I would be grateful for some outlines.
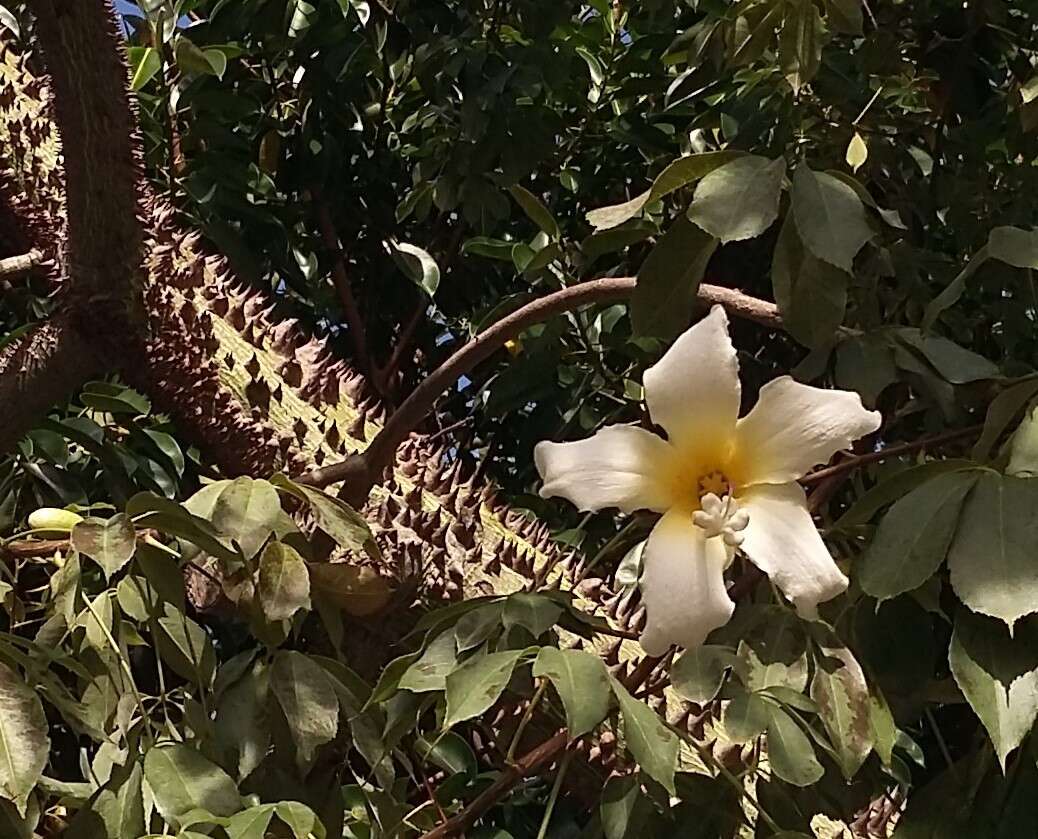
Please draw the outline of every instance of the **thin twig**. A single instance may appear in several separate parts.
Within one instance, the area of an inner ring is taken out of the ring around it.
[[[568,751],[563,758],[547,801],[544,813],[536,839],[545,839],[564,779],[568,770],[573,753]]]
[[[868,464],[900,456],[979,434],[983,428],[983,423],[954,430],[889,447],[876,451],[850,457],[836,464],[811,473],[801,479],[801,483],[808,484],[818,482],[835,475],[840,475]]]
[[[364,322],[359,310],[345,266],[345,257],[327,204],[320,189],[314,186],[311,191],[319,229],[324,246],[332,256],[332,274],[333,282],[344,311],[358,365],[364,373],[371,372]]]
[[[428,308],[428,301],[423,297],[419,301],[410,317],[401,330],[391,356],[387,363],[377,374],[378,386],[381,391],[392,391],[392,380],[399,370],[407,351],[411,348],[414,336],[425,315]]]

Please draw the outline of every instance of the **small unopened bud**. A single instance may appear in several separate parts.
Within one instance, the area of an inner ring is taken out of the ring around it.
[[[84,521],[83,517],[76,513],[68,510],[48,507],[44,507],[33,511],[28,517],[29,527],[34,530],[43,530],[69,532],[78,523]]]

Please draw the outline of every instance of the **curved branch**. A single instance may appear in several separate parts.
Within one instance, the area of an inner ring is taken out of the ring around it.
[[[421,383],[389,418],[385,425],[366,450],[341,462],[308,472],[298,480],[321,488],[345,480],[344,497],[352,503],[362,502],[381,474],[392,462],[396,449],[428,414],[441,394],[459,379],[527,328],[562,313],[593,303],[604,303],[625,300],[633,293],[636,281],[633,276],[591,280],[566,288],[530,302],[496,322],[459,349]],[[734,316],[749,319],[772,328],[781,328],[782,322],[776,304],[754,298],[732,289],[702,283],[698,293],[699,301],[721,305]]]

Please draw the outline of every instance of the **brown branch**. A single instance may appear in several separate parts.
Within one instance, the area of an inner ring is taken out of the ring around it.
[[[53,556],[54,553],[68,551],[72,545],[69,537],[59,539],[31,539],[13,540],[0,544],[0,557],[6,560],[18,560]],[[148,538],[158,538],[160,532],[150,527],[137,531],[136,535],[138,542]],[[188,563],[218,584],[221,582],[193,563]]]
[[[634,276],[591,280],[566,288],[530,302],[496,322],[459,349],[425,379],[418,386],[392,415],[366,450],[341,462],[308,472],[298,480],[321,488],[345,480],[343,497],[355,504],[362,503],[383,471],[391,464],[397,448],[428,414],[441,394],[467,373],[524,330],[551,317],[593,303],[604,303],[625,300],[632,294],[635,284]],[[782,326],[776,305],[733,290],[705,284],[698,289],[701,302],[721,305],[734,315],[774,328]]]
[[[457,814],[444,823],[423,835],[420,839],[446,839],[464,834],[486,812],[506,795],[521,780],[536,772],[539,768],[552,760],[565,750],[569,741],[567,729],[563,729],[533,749],[513,764],[506,767],[495,782]],[[633,693],[637,690],[658,664],[673,653],[673,649],[662,657],[645,657],[632,672],[626,681],[626,688]]]
[[[392,379],[399,370],[407,351],[411,348],[417,328],[421,323],[428,307],[428,302],[423,296],[419,301],[410,317],[402,329],[390,358],[384,367],[377,372],[376,378],[379,384],[379,391],[388,392],[392,390]]]
[[[512,789],[519,782],[535,772],[543,765],[551,761],[565,749],[568,742],[568,732],[564,729],[533,749],[514,763],[505,768],[494,782],[471,802],[460,812],[432,830],[424,834],[420,839],[445,839],[461,835],[473,826],[477,820]]]
[[[808,474],[801,479],[801,483],[808,484],[824,480],[833,476],[840,475],[868,464],[915,452],[979,434],[983,428],[983,423],[954,430],[913,441],[892,446],[873,452],[853,456],[833,465]]]
[[[40,251],[34,249],[25,254],[0,259],[0,278],[7,279],[18,277],[28,272],[42,261],[43,256]]]
[[[356,301],[346,269],[345,258],[329,209],[320,188],[314,186],[311,190],[320,233],[325,247],[332,256],[332,274],[333,282],[343,308],[350,334],[357,363],[365,374],[373,373],[368,350],[365,325]]]

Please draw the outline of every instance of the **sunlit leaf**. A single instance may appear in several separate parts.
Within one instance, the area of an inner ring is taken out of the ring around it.
[[[603,720],[608,712],[610,701],[610,689],[607,672],[602,661],[598,656],[582,650],[561,650],[550,647],[542,647],[534,663],[532,673],[536,677],[549,679],[562,700],[565,709],[569,736],[574,738],[589,732]]]

